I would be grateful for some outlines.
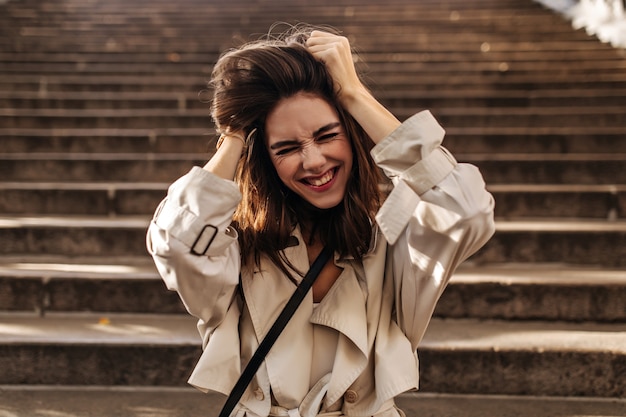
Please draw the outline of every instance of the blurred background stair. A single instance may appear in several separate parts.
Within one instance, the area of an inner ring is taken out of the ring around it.
[[[200,394],[185,385],[201,349],[193,318],[187,316],[176,295],[166,290],[145,250],[145,230],[152,213],[173,180],[210,157],[216,138],[208,112],[206,80],[221,50],[261,36],[275,22],[326,24],[340,28],[360,51],[359,67],[364,70],[373,93],[401,119],[428,108],[447,130],[445,145],[461,160],[479,165],[496,200],[497,232],[491,241],[461,267],[443,296],[421,349],[421,392],[403,395],[398,402],[413,416],[625,416],[626,407],[626,54],[573,29],[566,20],[531,0],[353,1],[232,0],[224,3],[204,0],[64,1],[14,0],[0,3],[0,416],[47,416],[52,410],[74,416],[215,415],[222,398]]]

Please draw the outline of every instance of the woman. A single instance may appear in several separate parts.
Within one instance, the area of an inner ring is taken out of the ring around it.
[[[459,163],[440,145],[445,133],[427,110],[402,123],[373,98],[355,71],[348,39],[329,32],[314,30],[309,33],[300,31],[280,39],[260,41],[222,55],[214,68],[212,116],[221,134],[216,152],[203,168],[195,167],[171,186],[168,195],[158,208],[148,232],[148,247],[168,288],[177,291],[190,314],[197,317],[204,351],[188,382],[202,390],[229,393],[249,359],[304,274],[325,245],[335,251],[266,358],[232,415],[310,417],[321,414],[389,417],[401,414],[394,404],[394,396],[418,386],[417,350],[437,301],[455,268],[485,243],[493,233],[493,202],[476,167]],[[381,205],[379,167],[393,183],[393,189]]]

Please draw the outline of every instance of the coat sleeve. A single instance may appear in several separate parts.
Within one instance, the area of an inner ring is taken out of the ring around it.
[[[198,326],[205,346],[212,331],[223,321],[230,306],[234,299],[239,281],[240,261],[237,233],[230,225],[234,211],[241,198],[238,188],[234,182],[224,180],[199,167],[193,167],[191,171],[179,179],[170,186],[166,197],[157,209],[147,231],[147,247],[154,260],[156,266],[168,289],[177,292],[189,313],[199,319]]]
[[[377,163],[394,184],[393,189],[377,215],[376,220],[389,244],[387,259],[387,277],[392,276],[394,281],[396,320],[415,350],[424,334],[438,300],[457,266],[484,245],[495,231],[493,216],[494,200],[486,190],[484,181],[478,169],[474,165],[457,163],[453,156],[441,145],[445,132],[427,110],[411,117],[372,150],[372,155]]]

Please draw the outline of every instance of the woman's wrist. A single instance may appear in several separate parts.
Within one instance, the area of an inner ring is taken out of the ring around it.
[[[236,140],[240,142],[243,150],[246,146],[245,140],[243,136],[239,134],[231,133],[223,133],[225,134],[221,134],[217,141],[216,146],[216,150],[220,150],[219,149],[225,141],[229,141]]]
[[[379,102],[375,98],[363,85],[362,87],[351,91],[347,90],[339,98],[341,104],[361,126],[375,143],[379,142],[396,129],[401,123],[396,117]]]
[[[204,168],[222,178],[230,180],[233,179],[241,156],[245,148],[245,140],[240,135],[232,134],[224,134],[220,136],[216,145],[216,151],[212,158],[205,164]]]

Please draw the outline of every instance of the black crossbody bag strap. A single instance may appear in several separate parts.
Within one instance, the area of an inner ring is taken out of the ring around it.
[[[333,252],[329,247],[325,247],[315,260],[274,323],[260,344],[239,378],[228,397],[218,417],[228,417],[238,402],[272,346],[310,289],[313,283],[329,259]]]

